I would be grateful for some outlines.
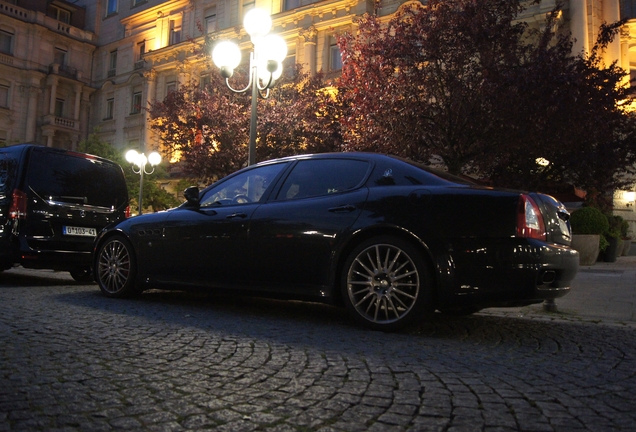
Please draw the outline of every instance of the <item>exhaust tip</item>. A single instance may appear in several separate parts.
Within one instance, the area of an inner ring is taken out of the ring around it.
[[[555,280],[556,279],[556,275],[555,271],[549,270],[543,272],[542,273],[539,278],[539,284],[542,285],[547,285],[552,284]]]

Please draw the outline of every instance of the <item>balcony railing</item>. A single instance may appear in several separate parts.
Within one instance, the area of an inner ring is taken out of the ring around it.
[[[116,76],[116,71],[115,69],[111,69],[107,71],[107,77],[110,78]]]
[[[144,68],[144,64],[145,64],[144,60],[139,60],[134,63],[134,70],[136,70]]]
[[[79,130],[79,121],[63,117],[56,116],[51,114],[44,116],[43,121],[43,126],[54,126],[57,128],[67,129],[71,129],[77,131]]]
[[[49,73],[62,76],[67,78],[74,79],[79,79],[77,69],[73,67],[65,65],[54,64],[49,65]]]

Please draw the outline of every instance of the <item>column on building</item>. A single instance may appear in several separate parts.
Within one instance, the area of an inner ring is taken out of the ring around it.
[[[630,63],[629,44],[629,27],[623,27],[620,32],[621,54],[620,61],[619,65],[627,72],[624,82],[628,86],[630,82],[630,75],[631,67]]]
[[[27,114],[26,121],[25,142],[35,142],[36,136],[36,130],[38,110],[38,103],[37,99],[40,92],[39,86],[33,85],[35,83],[28,83],[30,84],[27,88]]]
[[[149,108],[156,100],[156,87],[157,76],[156,71],[153,69],[144,73],[145,83],[145,96],[146,94],[145,106]],[[143,131],[142,142],[143,152],[148,151],[149,147],[148,145],[151,140],[152,135],[152,131],[150,127],[150,114],[148,108],[144,112],[144,123],[145,127]]]
[[[80,107],[82,92],[82,85],[78,83],[74,85],[75,97],[74,113],[74,117],[73,117],[75,121],[79,121],[80,117]]]
[[[603,20],[608,24],[612,24],[620,21],[620,7],[619,0],[603,0]],[[605,63],[608,65],[616,61],[621,65],[621,51],[620,32],[608,46],[605,53]]]
[[[574,41],[572,49],[573,55],[578,55],[582,53],[589,54],[590,50],[588,32],[588,23],[587,0],[570,0],[569,9],[570,13],[571,31]]]
[[[316,61],[317,61],[316,53],[317,43],[317,32],[316,28],[312,24],[309,28],[300,30],[300,35],[304,41],[304,57],[305,63],[303,64],[305,71],[310,73],[311,77],[315,75],[317,71]]]
[[[53,75],[49,75],[48,79],[48,83],[50,88],[50,101],[48,113],[52,115],[55,114],[55,108],[57,93],[58,77]]]

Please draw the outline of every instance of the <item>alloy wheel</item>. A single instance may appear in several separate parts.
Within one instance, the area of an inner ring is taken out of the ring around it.
[[[406,317],[416,305],[420,291],[420,275],[417,267],[409,255],[402,249],[392,244],[374,244],[358,253],[349,266],[346,283],[347,293],[351,304],[359,316],[374,324],[389,324],[394,323]]]

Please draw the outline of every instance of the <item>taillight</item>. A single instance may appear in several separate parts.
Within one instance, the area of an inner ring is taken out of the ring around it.
[[[545,241],[546,239],[546,234],[544,222],[539,208],[535,201],[528,195],[522,194],[519,201],[517,221],[517,235],[518,237],[539,239]]]
[[[12,219],[26,219],[27,201],[27,195],[22,191],[15,189],[12,195],[12,202],[11,206],[9,210],[9,217]]]
[[[127,206],[125,210],[125,216],[126,218],[130,218],[130,206]]]

